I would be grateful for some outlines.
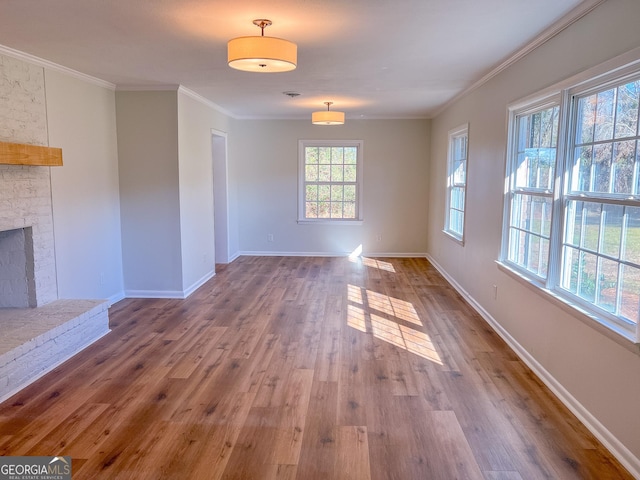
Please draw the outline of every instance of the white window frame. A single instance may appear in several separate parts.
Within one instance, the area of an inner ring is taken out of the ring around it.
[[[362,199],[363,191],[363,140],[304,140],[299,140],[298,151],[298,217],[297,222],[300,224],[322,224],[361,225],[363,221],[363,203]],[[327,184],[344,184],[355,185],[356,195],[355,209],[356,217],[352,219],[334,218],[305,218],[305,196],[306,192],[305,167],[305,149],[308,147],[357,147],[356,174],[356,182],[327,182]]]
[[[557,217],[555,208],[552,208],[550,251],[548,262],[549,267],[546,275],[542,275],[538,272],[533,272],[509,260],[510,233],[513,199],[516,194],[528,194],[546,198],[556,198],[560,193],[558,189],[559,164],[557,160],[563,151],[561,137],[558,131],[556,162],[554,169],[554,183],[549,189],[536,191],[532,188],[516,188],[516,177],[517,173],[516,164],[518,149],[518,119],[558,106],[560,111],[559,129],[562,128],[563,118],[561,105],[562,101],[559,92],[521,104],[509,107],[507,157],[505,181],[505,195],[502,232],[502,244],[500,262],[508,265],[522,275],[528,278],[535,285],[546,288],[547,279],[553,274],[554,226],[554,221]]]
[[[574,192],[570,190],[574,165],[574,141],[577,118],[576,106],[578,98],[635,80],[640,79],[640,60],[636,57],[625,65],[612,61],[566,81],[545,91],[538,96],[510,106],[506,170],[502,244],[499,265],[527,283],[535,287],[553,301],[582,318],[595,322],[603,333],[613,334],[616,339],[624,339],[640,345],[640,319],[635,319],[635,324],[596,305],[596,301],[586,300],[562,287],[563,246],[565,242],[565,213],[570,201],[592,201],[596,203],[608,203],[640,208],[640,192],[630,195],[609,194]],[[555,178],[553,197],[549,267],[546,276],[539,276],[508,260],[509,256],[509,232],[514,168],[516,161],[514,154],[517,137],[516,126],[517,117],[551,105],[559,105],[560,113]]]
[[[448,150],[447,173],[446,203],[444,232],[462,245],[464,245],[464,235],[466,220],[467,181],[468,173],[469,141],[469,124],[466,123],[453,129],[448,132]],[[462,161],[464,168],[464,182],[455,182],[455,165],[456,161]],[[457,208],[452,205],[452,196],[454,189],[462,190],[463,199],[462,205]],[[452,224],[452,211],[460,212],[462,219],[460,231],[457,231]],[[456,158],[456,141],[464,137],[464,153],[463,158]]]

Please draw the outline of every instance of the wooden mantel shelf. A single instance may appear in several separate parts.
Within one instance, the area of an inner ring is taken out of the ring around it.
[[[62,149],[49,147],[5,142],[0,142],[0,164],[22,165],[41,166],[63,166],[62,153]]]

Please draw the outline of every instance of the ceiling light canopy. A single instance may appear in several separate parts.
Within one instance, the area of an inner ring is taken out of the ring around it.
[[[318,125],[340,125],[345,123],[345,113],[337,111],[330,111],[330,106],[334,102],[325,102],[323,103],[328,106],[326,111],[318,111],[312,113],[312,123]]]
[[[295,69],[297,65],[297,45],[287,40],[273,37],[264,37],[264,28],[273,24],[269,19],[257,19],[252,22],[262,30],[261,36],[250,36],[234,38],[228,42],[228,65],[235,69],[253,72],[283,72]]]

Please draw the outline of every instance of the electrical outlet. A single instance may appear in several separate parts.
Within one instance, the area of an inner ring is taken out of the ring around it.
[[[381,242],[382,240],[382,236],[381,234],[377,234],[376,236],[376,240],[377,242]]]
[[[267,241],[269,242],[273,242],[274,240],[274,235],[272,234],[267,234]]]
[[[104,285],[105,283],[105,276],[104,272],[101,272],[99,276],[99,281],[100,285]]]

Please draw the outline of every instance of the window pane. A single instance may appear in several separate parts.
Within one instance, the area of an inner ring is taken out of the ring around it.
[[[317,164],[318,162],[318,148],[316,147],[306,147],[305,150],[305,163],[308,164]]]
[[[637,179],[634,191],[633,193],[636,195],[640,195],[640,139],[637,143],[636,156],[636,179]]]
[[[343,182],[344,180],[343,170],[343,166],[341,165],[332,165],[331,168],[331,181],[334,182]]]
[[[638,121],[638,105],[640,100],[639,96],[640,90],[640,81],[635,81],[618,87],[617,106],[616,114],[615,137],[617,138],[632,137],[637,135]]]
[[[623,206],[617,205],[604,205],[603,210],[603,220],[602,243],[599,251],[607,255],[615,258],[619,258],[621,236],[623,220]]]
[[[317,218],[318,214],[317,202],[306,202],[305,207],[305,218]]]
[[[318,181],[318,167],[314,165],[307,165],[305,168],[305,181],[310,182],[314,182]]]
[[[525,262],[526,242],[527,237],[526,233],[516,229],[510,229],[510,239],[509,260],[519,265],[524,266]]]
[[[316,185],[307,185],[306,188],[305,200],[308,201],[317,201],[318,199],[318,186]]]
[[[611,184],[612,144],[601,144],[594,146],[593,152],[593,182],[591,191],[597,192],[608,193],[612,191]]]
[[[329,182],[330,180],[331,167],[328,165],[321,164],[319,167],[319,172],[318,181],[323,182]]]
[[[602,205],[589,202],[585,202],[582,214],[581,222],[582,224],[582,247],[595,251],[598,251],[600,228],[600,217]]]
[[[464,215],[463,211],[455,210],[450,210],[450,222],[449,229],[452,231],[461,235],[463,231]]]
[[[550,232],[551,210],[552,202],[551,198],[544,197],[540,197],[532,195],[514,194],[512,205],[511,225],[527,231],[543,235],[548,236]]]
[[[544,236],[548,237],[550,233],[551,223],[551,198],[543,198],[533,197],[532,207],[531,230]]]
[[[342,218],[342,203],[338,202],[332,202],[331,205],[331,218]]]
[[[624,235],[623,248],[624,252],[623,257],[625,261],[640,265],[640,207],[628,207],[625,209],[626,223]]]
[[[344,188],[344,200],[346,201],[355,202],[356,198],[356,186],[354,185],[345,185]]]
[[[540,264],[540,238],[536,236],[529,235],[529,241],[527,246],[528,250],[526,253],[526,263],[525,265],[527,269],[533,272],[538,272]]]
[[[580,144],[589,143],[593,141],[594,128],[595,124],[596,102],[596,95],[592,95],[590,96],[581,98],[578,103],[578,114],[576,134],[576,144]]]
[[[637,194],[640,181],[637,146],[638,128],[638,108],[640,80],[578,99],[578,125],[575,142],[582,145],[575,148],[571,184],[574,191],[626,195]],[[627,138],[628,140],[614,141],[614,139]],[[586,132],[591,131],[592,139]]]
[[[330,202],[326,201],[322,201],[318,203],[318,218],[330,218]]]
[[[620,283],[621,295],[621,305],[620,312],[622,316],[634,323],[638,323],[640,303],[640,268],[622,265],[622,270]]]
[[[567,205],[565,216],[565,242],[570,245],[577,246],[581,246],[582,230],[583,202],[569,201]]]
[[[596,303],[598,306],[610,312],[615,312],[617,301],[617,292],[618,262],[613,261],[601,258],[598,273],[598,297]]]
[[[613,144],[613,167],[612,176],[614,180],[613,185],[613,193],[622,193],[631,194],[633,187],[633,179],[635,167],[636,147],[636,141],[624,141],[622,142],[617,142]]]
[[[461,187],[453,187],[451,190],[450,207],[459,210],[464,210],[464,197],[465,189]]]
[[[344,205],[344,218],[348,218],[352,219],[356,218],[356,213],[355,202],[345,202]]]
[[[465,184],[466,180],[466,161],[454,161],[453,184]]]
[[[324,164],[329,164],[331,159],[331,147],[319,147],[319,163]]]
[[[597,94],[594,136],[594,141],[598,141],[609,140],[613,138],[614,111],[615,93],[615,89],[611,89]]]
[[[546,278],[548,272],[549,260],[549,254],[550,244],[549,240],[542,238],[540,242],[540,258],[539,269],[538,274]]]
[[[357,162],[357,148],[355,147],[345,147],[344,150],[344,163],[346,164],[350,164],[355,165]]]
[[[559,113],[559,107],[553,107],[530,115],[518,117],[518,137],[517,142],[518,148],[517,157],[518,161],[515,171],[516,187],[529,188],[553,189],[553,183],[556,158],[557,136]]]
[[[332,147],[331,150],[331,163],[334,164],[340,164],[344,163],[343,160],[344,147]]]
[[[343,196],[344,186],[342,185],[332,185],[331,188],[331,201],[341,201],[343,200]]]
[[[563,251],[563,271],[561,287],[576,295],[577,293],[580,259],[580,254],[579,250],[569,247],[565,247]]]
[[[514,263],[519,265],[537,275],[545,276],[547,274],[548,264],[549,241],[540,237],[517,229],[510,229],[510,237],[509,260]]]
[[[593,303],[595,299],[596,279],[597,256],[584,252],[580,252],[579,257],[578,270],[577,274],[578,288],[577,294],[582,298]]]
[[[320,201],[329,201],[330,199],[330,195],[331,189],[330,185],[320,185],[318,188],[318,197]]]
[[[465,136],[455,137],[453,141],[453,159],[457,161],[466,159],[467,138],[465,134]]]
[[[574,166],[573,185],[572,189],[575,191],[591,191],[592,163],[592,156],[593,150],[591,146],[584,147],[579,147],[575,149]]]
[[[510,224],[517,227],[526,229],[528,225],[529,213],[530,195],[514,194],[512,203],[511,214],[511,220]]]
[[[357,172],[356,167],[355,165],[345,165],[344,168],[344,182],[356,182],[356,176]]]

